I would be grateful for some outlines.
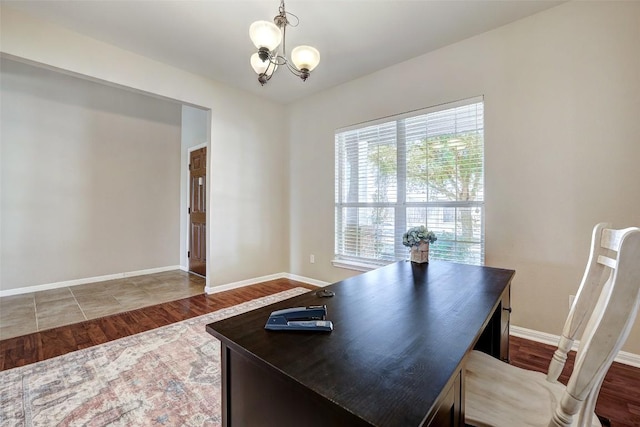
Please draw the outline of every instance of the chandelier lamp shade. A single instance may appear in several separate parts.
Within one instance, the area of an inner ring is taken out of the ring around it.
[[[296,27],[300,21],[297,16],[285,11],[284,0],[281,0],[278,15],[274,17],[273,22],[265,21],[256,21],[249,27],[249,34],[252,42],[258,50],[250,59],[251,66],[258,75],[258,80],[262,86],[270,79],[279,66],[285,66],[295,75],[306,81],[310,74],[317,66],[320,60],[320,54],[318,50],[310,46],[299,46],[292,49],[290,60],[286,55],[286,26]],[[294,24],[290,21],[290,17],[295,18]]]

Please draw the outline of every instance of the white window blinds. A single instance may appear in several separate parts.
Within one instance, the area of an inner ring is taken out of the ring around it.
[[[484,195],[483,98],[474,99],[448,104],[356,126],[336,132],[335,139],[336,156],[335,179],[335,255],[337,259],[374,264],[382,264],[408,257],[408,249],[402,245],[401,235],[410,227],[424,225],[436,234],[439,240],[431,246],[431,258],[473,264],[484,264]]]

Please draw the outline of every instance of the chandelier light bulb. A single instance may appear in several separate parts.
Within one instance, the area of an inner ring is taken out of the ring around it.
[[[249,33],[251,40],[258,49],[262,48],[266,48],[270,51],[275,50],[280,44],[282,40],[282,32],[273,22],[265,21],[256,21],[250,26]]]
[[[309,72],[316,68],[320,61],[320,54],[318,50],[310,46],[298,46],[292,50],[291,55],[291,59],[295,66],[300,70],[306,69]]]
[[[277,69],[277,65],[270,62],[268,59],[264,61],[260,58],[258,53],[255,53],[251,56],[250,61],[251,65],[255,72],[260,75],[261,74],[266,73],[267,76],[271,76],[276,69]]]

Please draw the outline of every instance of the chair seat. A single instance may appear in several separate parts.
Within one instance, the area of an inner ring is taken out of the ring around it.
[[[508,364],[479,351],[472,351],[467,361],[465,375],[465,423],[471,425],[479,427],[504,427],[526,426],[547,427],[555,409],[565,389],[564,385],[558,382],[552,383],[547,381],[545,374],[538,372],[522,369]],[[592,427],[602,427],[595,413],[592,418]],[[576,414],[572,425],[577,425],[578,416]]]

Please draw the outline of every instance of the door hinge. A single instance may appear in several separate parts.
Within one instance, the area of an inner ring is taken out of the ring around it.
[[[191,166],[190,162],[188,166],[189,170],[191,170]]]
[[[187,253],[188,258],[190,258],[190,251],[188,251],[188,255]]]
[[[188,208],[188,212],[190,215],[191,211],[190,207],[188,207]]]

